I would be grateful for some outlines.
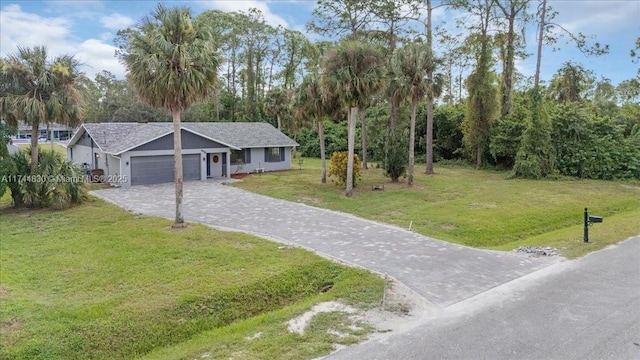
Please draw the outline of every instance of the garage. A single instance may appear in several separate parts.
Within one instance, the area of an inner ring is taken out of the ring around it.
[[[159,155],[157,156],[141,156],[131,157],[130,161],[131,167],[131,185],[144,185],[174,182],[174,155]],[[198,154],[187,154],[182,156],[183,162],[183,181],[201,180],[200,157]]]

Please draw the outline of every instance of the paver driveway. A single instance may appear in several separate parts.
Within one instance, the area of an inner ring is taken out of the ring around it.
[[[444,307],[465,299],[556,262],[559,258],[532,258],[521,254],[473,249],[433,239],[396,227],[377,223],[346,214],[258,195],[213,181],[184,183],[184,216],[187,221],[198,222],[215,227],[242,231],[312,249],[322,255],[389,275],[406,285],[432,303]],[[173,219],[175,209],[174,184],[138,186],[127,189],[107,189],[92,192],[98,196],[137,213],[160,216]]]

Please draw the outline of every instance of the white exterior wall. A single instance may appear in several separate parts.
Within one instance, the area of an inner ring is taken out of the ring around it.
[[[105,167],[99,167],[104,169],[106,179],[105,181],[112,185],[121,186],[125,179],[121,178],[121,162],[119,158],[110,154],[105,154],[104,157],[101,153],[101,163],[103,158],[105,159]]]
[[[242,165],[240,170],[238,165],[231,165],[231,173],[252,173],[256,171],[256,169],[263,169],[263,171],[272,171],[287,170],[291,169],[291,147],[284,147],[285,153],[284,161],[280,162],[265,162],[265,148],[251,148],[251,162]]]
[[[85,163],[92,167],[93,161],[93,155],[91,147],[82,145],[74,145],[67,148],[67,159],[72,160],[76,163],[82,166]],[[94,151],[97,151],[98,149],[94,147]],[[71,158],[71,153],[73,153],[73,158]]]

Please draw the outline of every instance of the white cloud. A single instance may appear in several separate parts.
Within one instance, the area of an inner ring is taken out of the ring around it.
[[[19,5],[12,4],[2,8],[0,12],[0,24],[2,24],[2,31],[0,35],[0,55],[5,56],[9,53],[17,52],[17,46],[30,47],[38,45],[46,45],[51,53],[60,53],[68,51],[68,47],[72,36],[70,31],[71,23],[67,20],[61,17],[44,18],[38,15],[23,12]]]
[[[226,12],[248,12],[248,9],[255,8],[261,11],[267,24],[269,24],[275,27],[279,26],[279,25],[285,28],[290,28],[289,24],[283,17],[272,12],[268,5],[268,2],[255,0],[247,0],[243,1],[233,0],[217,0],[213,1],[206,1],[202,4],[208,8],[217,9]]]
[[[603,1],[583,1],[579,2],[569,1],[558,1],[554,0],[549,3],[559,13],[555,21],[570,31],[575,31],[582,32],[588,35],[590,34],[603,35],[618,32],[622,30],[636,31],[640,30],[640,1],[621,1],[617,0]]]
[[[134,24],[136,22],[132,18],[116,13],[110,15],[101,17],[100,21],[104,27],[110,30],[117,30],[124,29]]]
[[[126,73],[126,69],[118,60],[115,56],[116,47],[95,39],[90,39],[83,42],[79,45],[77,54],[76,54],[80,61],[85,62],[84,71],[91,77],[103,70],[107,70],[114,74],[118,78],[123,79]]]
[[[83,41],[73,35],[72,30],[73,23],[61,17],[45,17],[23,11],[19,5],[9,5],[1,8],[0,15],[0,24],[2,24],[2,31],[0,35],[0,56],[4,56],[17,51],[17,46],[28,47],[46,45],[51,58],[64,54],[74,54],[83,64],[80,69],[91,77],[104,69],[113,73],[119,78],[124,78],[125,69],[114,56],[116,48],[106,43],[109,39],[105,39],[103,34],[102,40],[96,39],[88,39]]]

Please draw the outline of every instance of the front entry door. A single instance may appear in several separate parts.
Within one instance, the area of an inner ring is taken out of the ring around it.
[[[223,176],[223,154],[219,153],[213,153],[211,154],[210,155],[210,160],[208,163],[210,167],[210,177],[217,178],[219,178]]]

